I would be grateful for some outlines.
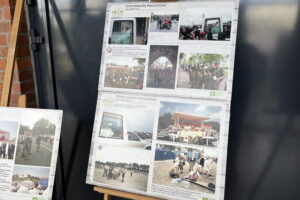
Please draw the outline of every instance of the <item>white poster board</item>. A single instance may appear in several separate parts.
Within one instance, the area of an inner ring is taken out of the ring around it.
[[[87,183],[152,196],[170,199],[224,199],[224,194],[229,122],[237,24],[238,8],[238,2],[231,1],[195,2],[161,3],[114,3],[108,4],[103,42],[101,69],[99,81],[99,91],[87,177]]]
[[[0,200],[48,200],[52,199],[52,195],[58,150],[62,117],[62,111],[56,110],[33,109],[23,108],[12,108],[0,107]]]

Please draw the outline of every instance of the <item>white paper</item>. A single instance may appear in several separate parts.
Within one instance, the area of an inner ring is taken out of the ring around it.
[[[0,200],[20,199],[21,200],[45,200],[52,199],[52,194],[58,149],[59,144],[62,115],[62,111],[51,110],[16,108],[10,108],[0,107],[0,180]]]
[[[103,42],[99,90],[87,178],[86,183],[168,199],[224,199],[226,163],[230,109],[238,10],[238,2],[231,1],[195,2],[161,3],[109,3],[107,9],[105,32]]]

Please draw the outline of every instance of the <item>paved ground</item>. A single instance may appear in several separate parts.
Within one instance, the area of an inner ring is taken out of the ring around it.
[[[177,32],[178,30],[178,22],[176,21],[172,21],[172,25],[170,31],[169,29],[165,29],[159,30],[159,28],[157,28],[157,23],[158,22],[154,21],[150,23],[150,32]]]
[[[38,153],[37,150],[37,146],[35,142],[35,138],[33,138],[32,143],[31,151],[31,155],[29,155],[27,160],[26,160],[23,158],[21,156],[22,145],[19,146],[17,151],[15,163],[18,164],[25,165],[44,166],[50,166],[52,154],[52,145],[49,145],[51,144],[45,142],[41,142],[40,149]]]
[[[191,88],[189,73],[185,71],[180,67],[178,67],[178,72],[177,83],[177,87],[182,88]]]
[[[174,165],[173,160],[167,160],[163,161],[155,161],[154,164],[153,179],[153,183],[161,185],[170,186],[172,180],[169,175],[169,171]],[[211,183],[215,184],[216,167],[216,163],[213,163],[212,168],[212,172],[213,178],[211,179],[207,177],[201,176],[201,180],[198,180],[197,183],[199,183],[203,185],[208,185],[208,183]],[[189,190],[193,190],[193,191],[209,193],[214,193],[214,192],[210,190],[200,186],[194,184],[190,184],[190,188],[187,189]],[[182,177],[184,177],[188,176],[188,172],[189,164],[187,163],[184,167]],[[180,188],[185,189],[180,183],[177,183],[176,187]]]
[[[136,172],[134,172],[132,177],[131,177],[129,172],[126,173],[125,177],[124,182],[121,181],[122,179],[120,175],[117,179],[113,179],[107,180],[107,176],[103,177],[103,172],[104,172],[103,168],[95,168],[94,175],[94,181],[104,184],[126,188],[131,189],[143,191],[147,191],[148,173]]]

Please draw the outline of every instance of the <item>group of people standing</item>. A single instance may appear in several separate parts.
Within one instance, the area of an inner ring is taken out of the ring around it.
[[[112,166],[104,166],[104,171],[102,176],[105,177],[106,175],[107,179],[108,180],[113,179],[117,179],[120,175],[122,179],[121,180],[123,183],[125,180],[125,175],[127,172],[128,171],[124,168],[115,168]],[[133,176],[133,171],[130,171],[130,176]]]
[[[181,64],[181,69],[182,69],[189,74],[189,78],[190,88],[203,89],[212,90],[216,90],[225,91],[226,89],[226,79],[224,71],[221,66],[219,62],[215,62],[211,63],[207,63],[203,64],[195,63],[185,64]]]
[[[7,159],[13,159],[15,150],[15,142],[13,141],[0,141],[0,158]]]
[[[28,160],[28,156],[31,155],[32,144],[33,142],[34,137],[31,135],[26,135],[28,136],[21,137],[19,140],[19,144],[22,144],[22,146],[20,150],[19,150],[21,153],[21,157],[25,159],[23,160]],[[40,135],[37,135],[35,138],[36,148],[36,152],[40,152],[40,146],[42,138]]]

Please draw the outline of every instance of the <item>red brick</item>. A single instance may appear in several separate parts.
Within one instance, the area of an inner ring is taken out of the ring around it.
[[[16,0],[1,0],[0,3],[0,7],[14,7],[16,3]]]
[[[7,45],[6,40],[6,39],[5,35],[0,35],[0,46],[2,46]]]
[[[16,52],[16,56],[19,57],[23,57],[32,55],[30,54],[30,50],[28,44],[27,46],[17,47]],[[19,45],[19,42],[18,43]]]
[[[14,93],[21,93],[21,87],[20,83],[14,82],[12,84],[11,91]]]
[[[27,102],[35,102],[36,101],[36,97],[34,92],[30,92],[32,93],[26,94],[26,98]]]
[[[28,33],[27,24],[26,22],[21,22],[20,29],[20,33]]]
[[[9,6],[8,8],[4,8],[3,11],[5,21],[6,20],[12,20],[13,18],[14,9],[11,9]]]
[[[18,101],[20,94],[12,93],[11,92],[9,102],[13,104],[18,104]]]
[[[27,70],[29,71],[24,71],[19,73],[19,79],[20,81],[33,80],[33,71],[31,70]]]
[[[0,81],[3,81],[4,77],[4,73],[6,72],[2,71],[0,73]],[[1,87],[0,89],[1,91]]]
[[[0,59],[0,69],[5,69],[6,61],[5,59]]]
[[[21,83],[21,89],[22,93],[23,93],[34,90],[35,86],[34,88],[34,82],[32,81],[29,82]]]
[[[23,57],[17,58],[17,68],[19,69],[32,68],[31,59],[29,56],[27,57]]]
[[[18,38],[18,43],[17,41],[18,45],[28,45],[29,43],[29,37],[26,33],[26,35],[19,35]]]
[[[2,20],[3,19],[2,14],[2,12],[3,14],[2,9],[0,9],[0,20]]]
[[[0,57],[6,57],[8,52],[8,47],[0,47]]]
[[[31,102],[26,104],[28,105],[25,107],[32,108],[37,108],[37,106],[36,102]]]
[[[0,30],[1,32],[5,32],[9,33],[11,30],[11,23],[9,22],[1,22],[0,25]]]

